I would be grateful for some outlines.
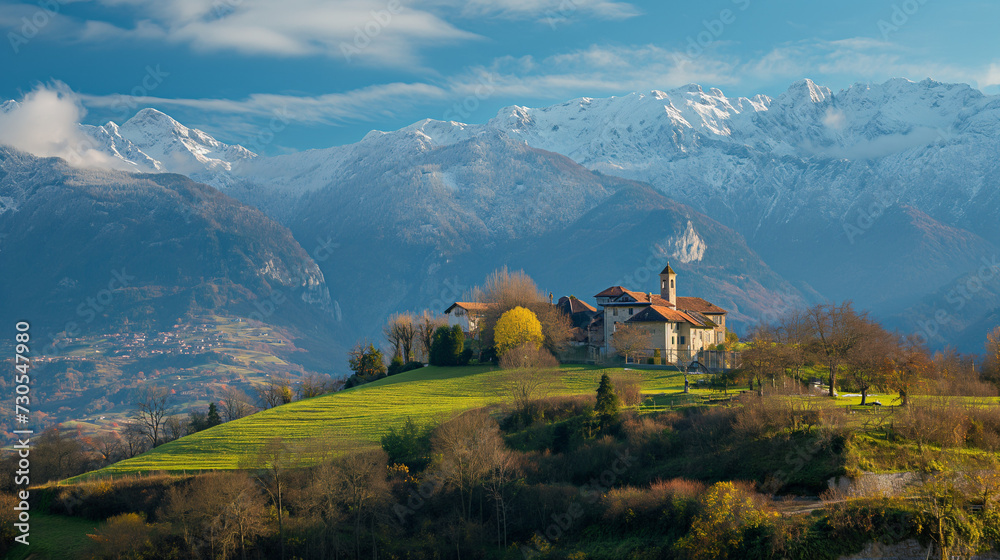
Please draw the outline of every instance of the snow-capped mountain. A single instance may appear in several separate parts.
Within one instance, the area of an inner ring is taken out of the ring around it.
[[[772,269],[797,286],[798,292],[836,300],[849,299],[882,315],[905,312],[914,302],[947,287],[1000,249],[1000,159],[1000,97],[985,95],[967,85],[897,79],[880,84],[858,84],[838,93],[803,79],[778,96],[728,97],[721,91],[696,85],[602,99],[582,98],[545,108],[507,107],[485,124],[470,124],[427,119],[393,132],[372,131],[355,144],[262,158],[241,147],[226,145],[155,110],[145,109],[121,126],[84,127],[107,153],[145,171],[179,172],[218,187],[291,226],[305,214],[313,221],[357,218],[332,205],[335,199],[359,213],[375,187],[402,205],[391,209],[402,237],[445,246],[474,238],[490,243],[551,232],[591,206],[577,204],[581,192],[598,200],[600,192],[587,190],[578,170],[524,175],[514,183],[496,159],[508,158],[516,169],[538,155],[515,148],[516,144],[562,155],[592,171],[650,184],[664,194],[736,230]],[[442,218],[446,215],[464,222],[457,231]],[[701,256],[720,248],[695,244]],[[632,218],[626,213],[618,218],[626,225]],[[307,207],[322,199],[322,208]]]
[[[82,130],[107,154],[140,172],[168,172],[184,174],[196,180],[215,186],[225,186],[233,163],[257,157],[255,153],[241,146],[224,144],[203,131],[186,127],[166,114],[147,107],[120,126],[111,121],[102,126],[81,125]]]

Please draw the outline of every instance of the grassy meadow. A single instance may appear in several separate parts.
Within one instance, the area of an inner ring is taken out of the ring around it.
[[[429,367],[404,373],[340,392],[291,403],[209,429],[160,446],[142,455],[112,465],[83,477],[115,475],[160,471],[175,472],[240,468],[241,459],[252,456],[266,440],[279,436],[297,448],[305,465],[323,455],[378,446],[382,434],[412,418],[419,423],[440,422],[466,410],[499,404],[508,400],[512,374],[487,366]],[[576,365],[563,367],[546,375],[537,396],[556,396],[594,394],[602,372],[625,373],[622,368],[612,369]],[[637,376],[644,395],[657,395],[657,405],[665,397],[683,392],[683,375],[676,371],[658,369],[654,370],[630,370],[630,374]],[[692,388],[693,394],[710,392]]]

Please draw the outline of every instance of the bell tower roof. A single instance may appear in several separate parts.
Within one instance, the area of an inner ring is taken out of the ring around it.
[[[673,270],[668,262],[665,268],[661,271],[660,275],[667,274],[676,274],[674,270]]]

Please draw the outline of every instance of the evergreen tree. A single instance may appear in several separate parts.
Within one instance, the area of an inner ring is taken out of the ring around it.
[[[212,402],[208,408],[208,412],[206,418],[206,427],[209,428],[218,425],[222,423],[221,418],[218,411],[216,403]]]
[[[431,347],[430,358],[429,362],[431,365],[444,366],[451,366],[462,365],[465,336],[460,326],[456,325],[451,328],[444,326],[439,327],[435,330]]]
[[[606,429],[618,422],[619,408],[619,399],[612,384],[609,376],[605,373],[601,378],[597,392],[595,410],[599,418],[600,425],[602,430]]]

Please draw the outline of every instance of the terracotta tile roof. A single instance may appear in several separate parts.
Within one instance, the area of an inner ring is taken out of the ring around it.
[[[696,311],[703,314],[726,314],[727,311],[701,298],[695,297],[677,297],[677,308],[684,310]]]
[[[445,310],[445,314],[450,313],[454,308],[459,307],[468,311],[485,311],[489,308],[489,304],[477,302],[454,302],[450,307]]]
[[[692,312],[686,312],[659,305],[651,305],[632,317],[626,322],[656,322],[687,323],[696,328],[714,328],[716,325],[700,314]]]
[[[600,297],[616,297],[621,295],[626,292],[623,287],[619,286],[613,286],[606,289],[599,293],[594,296],[595,298]]]
[[[624,295],[628,295],[638,304],[647,304],[676,309],[682,311],[696,312],[705,315],[726,315],[727,311],[706,300],[696,297],[677,297],[676,305],[666,300],[658,294],[634,291],[620,286],[614,286],[604,290],[593,297],[601,297],[618,298]],[[632,302],[619,302],[624,306]]]

